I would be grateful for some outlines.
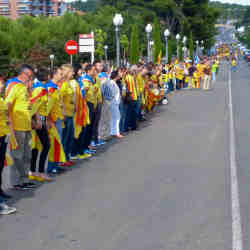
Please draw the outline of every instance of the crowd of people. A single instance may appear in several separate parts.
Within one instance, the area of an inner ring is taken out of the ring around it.
[[[216,75],[219,69],[220,57],[216,55],[211,57],[205,57],[195,62],[188,59],[180,62],[176,59],[168,64],[141,63],[127,67],[122,67],[114,70],[100,61],[93,64],[83,63],[74,67],[68,63],[52,70],[44,67],[33,68],[28,65],[22,65],[16,78],[5,81],[4,77],[0,76],[0,210],[0,214],[9,214],[15,212],[16,208],[10,207],[6,204],[6,200],[13,198],[2,189],[3,170],[5,165],[10,167],[10,184],[13,189],[20,191],[33,189],[37,187],[39,182],[50,182],[56,179],[55,176],[74,166],[78,160],[84,160],[95,155],[99,147],[107,143],[110,138],[121,140],[131,131],[138,129],[138,123],[146,120],[146,114],[153,111],[158,104],[168,104],[167,96],[173,91],[183,89],[191,89],[195,88],[207,90],[211,89],[211,83],[216,82]]]

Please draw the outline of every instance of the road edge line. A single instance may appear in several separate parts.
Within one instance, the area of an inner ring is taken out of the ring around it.
[[[232,94],[232,90],[231,71],[229,68],[229,78],[228,82],[229,94],[229,105],[230,127],[230,163],[231,185],[231,191],[232,213],[232,249],[235,250],[243,250],[242,233],[241,215],[240,212],[239,191],[238,179],[237,170],[236,154],[235,139],[235,133],[234,120],[233,113]]]

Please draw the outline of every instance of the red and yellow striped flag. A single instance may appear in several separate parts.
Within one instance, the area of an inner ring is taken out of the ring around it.
[[[60,163],[66,162],[65,152],[64,151],[63,146],[61,142],[60,136],[56,127],[55,124],[52,124],[51,128],[49,130],[49,135],[51,144],[49,154],[49,161],[52,162],[62,162]]]
[[[162,58],[162,49],[159,53],[157,61],[158,61],[158,64],[161,64]]]

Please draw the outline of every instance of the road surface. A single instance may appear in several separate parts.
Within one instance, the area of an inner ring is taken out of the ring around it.
[[[0,217],[0,250],[146,250],[232,250],[232,211],[230,164],[230,118],[228,85],[229,75],[229,67],[223,62],[214,89],[206,92],[201,90],[179,91],[169,97],[169,105],[159,107],[150,120],[141,126],[140,130],[130,134],[120,142],[114,141],[102,148],[96,157],[79,163],[74,169],[57,178],[56,182],[44,185],[33,192],[17,193],[12,191],[17,198],[12,203],[19,209],[17,214]],[[232,74],[232,86],[238,175],[244,249],[250,249],[250,201],[249,197],[250,183],[250,169],[249,165],[250,147],[249,143],[250,128],[250,70],[243,62],[237,72]]]

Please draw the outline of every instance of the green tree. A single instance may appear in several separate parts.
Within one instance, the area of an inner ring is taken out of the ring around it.
[[[162,43],[160,31],[160,25],[157,17],[155,17],[154,20],[154,31],[153,29],[154,37],[154,61],[156,64],[159,55],[162,50]]]
[[[129,46],[129,42],[128,38],[126,34],[123,34],[121,37],[121,42],[120,40],[123,49],[123,53],[124,61],[126,61],[126,55],[128,54]]]
[[[192,32],[190,32],[189,43],[190,58],[193,60],[194,58],[194,44]]]
[[[96,29],[95,32],[95,38],[96,46],[95,53],[98,59],[103,59],[103,58],[105,54],[104,48],[104,44],[107,38],[107,36],[106,32],[105,32],[101,29]]]
[[[139,45],[139,39],[138,30],[138,26],[139,25],[135,24],[132,29],[131,35],[131,39],[130,56],[130,62],[133,64],[137,64],[139,61],[140,52]]]

